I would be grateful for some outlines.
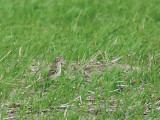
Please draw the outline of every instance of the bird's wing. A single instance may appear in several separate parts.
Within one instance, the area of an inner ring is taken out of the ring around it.
[[[57,69],[55,68],[56,69],[53,68],[51,69],[50,70],[47,75],[47,78],[51,78],[50,77],[55,75],[57,73]]]

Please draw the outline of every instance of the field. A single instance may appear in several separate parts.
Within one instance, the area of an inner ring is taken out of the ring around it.
[[[160,1],[156,0],[149,1],[147,0],[0,0],[0,119],[4,119],[8,120],[15,119],[24,119],[33,120],[47,119],[90,120],[95,119],[120,120],[124,119],[129,120],[137,120],[160,119],[160,6]],[[53,80],[44,80],[40,82],[37,80],[47,74],[50,65],[56,56],[63,56],[67,62],[62,68],[62,75]],[[88,76],[89,70],[92,74]],[[86,69],[90,65],[91,69]]]

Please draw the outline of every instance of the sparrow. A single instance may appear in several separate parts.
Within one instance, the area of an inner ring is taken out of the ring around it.
[[[55,57],[55,60],[54,60],[52,65],[51,66],[49,71],[47,75],[47,79],[52,79],[57,77],[61,75],[61,68],[62,64],[65,64],[65,59],[63,57],[59,56]]]

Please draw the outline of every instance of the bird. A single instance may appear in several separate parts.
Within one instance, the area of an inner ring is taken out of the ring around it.
[[[56,56],[54,61],[53,62],[47,75],[47,79],[53,79],[61,75],[61,70],[62,64],[65,64],[65,59],[61,56]]]

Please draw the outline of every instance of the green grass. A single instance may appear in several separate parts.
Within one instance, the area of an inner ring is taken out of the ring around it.
[[[160,48],[160,9],[158,0],[107,0],[0,0],[0,59],[3,58],[11,49],[11,53],[6,56],[0,63],[0,119],[7,118],[7,111],[11,108],[16,109],[13,115],[20,119],[74,119],[125,119],[129,120],[136,119],[159,119],[160,112],[157,105],[160,95]],[[30,66],[34,58],[42,64],[44,62],[45,65],[41,65],[40,70],[41,75],[45,75],[48,64],[52,62],[55,56],[63,56],[67,61],[67,67],[69,67],[72,61],[87,62],[99,51],[106,53],[107,60],[112,60],[117,57],[124,56],[117,62],[120,64],[127,64],[131,66],[138,66],[143,69],[139,71],[132,71],[126,72],[122,69],[114,68],[110,70],[105,69],[101,75],[95,74],[91,79],[91,83],[87,83],[83,74],[78,73],[72,78],[69,77],[71,73],[65,73],[63,68],[63,74],[55,81],[47,81],[40,83],[36,82],[38,75],[33,74],[30,70]],[[127,85],[122,91],[112,92],[117,89],[117,85]],[[93,96],[94,100],[90,103],[87,99],[88,96]],[[68,103],[71,105],[67,108],[57,108]],[[130,84],[131,79],[135,80],[136,84]],[[42,115],[41,110],[50,110]],[[19,49],[22,48],[21,56],[19,56]],[[151,62],[149,56],[154,56]],[[53,85],[57,88],[49,87]],[[114,107],[112,112],[110,107]],[[144,114],[147,109],[148,113]],[[89,111],[89,108],[94,109]],[[25,87],[30,86],[29,89]],[[12,90],[14,94],[11,95]],[[18,102],[19,106],[15,104]],[[93,93],[87,92],[92,91]]]

